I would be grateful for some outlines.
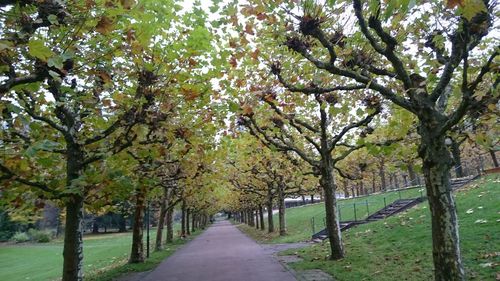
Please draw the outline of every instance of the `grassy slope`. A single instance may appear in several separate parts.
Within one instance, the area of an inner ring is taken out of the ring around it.
[[[318,204],[308,205],[294,208],[286,209],[286,217],[288,236],[280,237],[277,233],[269,234],[256,230],[245,225],[238,226],[254,239],[261,242],[268,243],[285,243],[310,240],[312,233],[312,223],[311,218],[314,217],[315,225],[315,232],[324,228],[324,224],[323,220],[325,211],[323,202]],[[421,196],[421,188],[414,188],[398,192],[387,192],[383,194],[379,194],[351,199],[339,200],[338,205],[340,209],[341,220],[354,220],[354,206],[356,203],[356,218],[360,219],[364,218],[369,214],[384,207],[384,197],[387,205],[400,198],[413,198]],[[278,218],[276,213],[274,219],[275,228],[278,229]],[[368,213],[366,206],[368,200]],[[267,218],[265,218],[266,225],[267,230]]]
[[[432,280],[432,257],[430,215],[426,202],[404,213],[378,222],[362,225],[344,232],[344,240],[347,254],[345,259],[338,261],[330,261],[326,259],[329,248],[327,242],[296,251],[288,251],[283,254],[296,253],[305,260],[291,265],[296,269],[300,270],[318,268],[332,275],[337,280]],[[468,277],[474,280],[496,280],[500,263],[500,177],[496,175],[474,183],[456,195],[460,227],[461,249]],[[483,224],[478,220],[486,220]]]
[[[60,278],[62,266],[62,253],[63,245],[62,241],[56,241],[44,244],[31,244],[0,246],[0,280],[7,280],[11,281],[22,280],[52,280]],[[125,264],[129,256],[132,234],[130,233],[121,233],[90,235],[84,237],[84,271],[86,276],[94,276],[110,270],[115,272],[121,269],[114,269]],[[145,265],[134,266],[130,267],[121,267],[122,271],[139,271],[144,267],[146,271],[156,259],[161,258],[156,264],[163,258],[169,255],[183,243],[183,241],[177,241],[171,246],[169,245],[166,250],[152,255],[152,259]],[[156,232],[151,230],[151,249],[153,246]]]

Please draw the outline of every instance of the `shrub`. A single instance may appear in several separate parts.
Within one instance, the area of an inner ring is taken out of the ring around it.
[[[4,242],[10,240],[14,233],[10,231],[0,231],[0,242]]]
[[[30,238],[26,232],[16,232],[12,238],[12,240],[16,242],[17,243],[21,243],[26,242],[30,240]]]
[[[30,229],[29,228],[28,233],[32,241],[38,242],[41,243],[45,243],[50,242],[50,241],[52,237],[51,233],[47,231],[42,231],[34,229]]]

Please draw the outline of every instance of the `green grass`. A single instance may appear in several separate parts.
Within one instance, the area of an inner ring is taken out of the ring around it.
[[[138,265],[126,265],[129,256],[132,237],[132,232],[120,233],[90,235],[84,236],[84,275],[91,280],[111,280],[105,276],[115,277],[124,272],[147,270],[151,269],[163,259],[173,253],[178,247],[187,241],[177,239],[172,245],[168,245],[166,249],[157,253],[152,252],[151,258],[146,263]],[[56,280],[60,278],[62,269],[62,254],[63,244],[61,240],[43,244],[32,244],[8,245],[0,246],[0,280],[7,280],[11,281],[24,280]],[[151,250],[154,244],[156,234],[156,230],[151,230],[150,234]],[[179,228],[176,224],[174,229]]]
[[[276,233],[269,234],[255,229],[244,224],[237,226],[257,241],[265,243],[287,243],[301,241],[308,241],[313,233],[312,222],[314,217],[314,230],[317,232],[324,228],[325,207],[323,203],[319,203],[305,206],[286,209],[287,236],[280,236]],[[363,219],[374,212],[400,198],[414,198],[422,196],[422,188],[412,188],[406,190],[389,192],[362,197],[338,200],[338,205],[340,209],[340,216],[342,221],[346,220]],[[273,217],[275,228],[278,229],[278,217],[276,213]],[[267,218],[265,218],[266,230],[267,228]]]
[[[110,281],[114,280],[118,277],[127,274],[127,273],[148,271],[154,269],[160,263],[165,259],[174,253],[180,247],[193,239],[202,232],[198,230],[197,231],[191,232],[191,236],[184,240],[180,239],[176,239],[173,243],[166,246],[163,250],[156,252],[151,252],[150,258],[145,261],[144,263],[136,264],[121,263],[114,267],[110,269],[106,269],[94,271],[87,277],[84,279],[90,281]]]
[[[430,213],[426,202],[401,214],[377,222],[361,225],[343,232],[343,237],[346,250],[346,258],[339,261],[331,261],[327,259],[329,251],[328,242],[297,250],[286,251],[281,254],[296,254],[305,260],[290,265],[296,270],[320,269],[330,274],[337,280],[432,280],[433,276]],[[477,280],[495,280],[500,261],[500,177],[496,175],[478,180],[456,194],[457,205],[460,228],[461,249],[468,279]]]

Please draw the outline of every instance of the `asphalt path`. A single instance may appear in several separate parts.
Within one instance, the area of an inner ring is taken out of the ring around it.
[[[184,246],[163,262],[153,271],[141,279],[147,281],[263,281],[296,281],[293,275],[288,271],[266,250],[243,233],[228,221],[218,221],[210,226],[206,231]]]

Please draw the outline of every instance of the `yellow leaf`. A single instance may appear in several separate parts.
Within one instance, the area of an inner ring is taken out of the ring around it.
[[[461,7],[463,17],[470,21],[474,16],[482,12],[486,12],[487,10],[486,6],[482,0],[463,0],[463,4],[462,9]]]

